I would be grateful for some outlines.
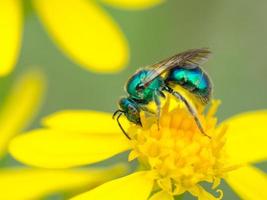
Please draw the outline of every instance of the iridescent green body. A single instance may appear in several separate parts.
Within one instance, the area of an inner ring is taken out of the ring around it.
[[[157,115],[158,123],[161,110],[161,101],[160,97],[165,97],[164,93],[166,92],[172,95],[176,98],[184,103],[188,110],[192,115],[200,131],[207,136],[198,118],[197,113],[193,106],[177,91],[172,88],[172,85],[179,85],[198,97],[203,103],[207,103],[209,101],[211,94],[211,83],[207,75],[199,66],[206,61],[211,52],[207,48],[197,49],[189,50],[173,56],[169,58],[150,66],[150,67],[137,71],[128,81],[125,88],[129,96],[121,98],[119,102],[119,109],[114,113],[113,117],[117,116],[117,122],[126,137],[130,139],[120,123],[119,118],[124,114],[128,120],[138,125],[142,126],[140,116],[140,112],[143,111]],[[147,105],[152,101],[156,104],[157,108],[156,112],[150,110]]]
[[[197,96],[203,103],[207,103],[209,101],[211,94],[211,83],[209,78],[205,72],[201,69],[199,67],[192,69],[177,67],[170,70],[167,75],[166,80],[165,79],[166,84],[177,84],[181,86]]]

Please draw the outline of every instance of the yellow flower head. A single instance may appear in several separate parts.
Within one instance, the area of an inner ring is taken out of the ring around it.
[[[130,124],[127,132],[132,139],[127,139],[112,119],[111,114],[92,111],[63,111],[46,118],[43,122],[46,128],[31,131],[14,139],[9,148],[12,155],[17,159],[24,163],[40,167],[59,168],[73,167],[98,162],[130,149],[129,160],[137,158],[142,166],[138,171],[129,175],[106,183],[74,198],[75,200],[86,199],[147,200],[173,200],[174,196],[188,192],[202,200],[222,199],[223,194],[221,190],[217,190],[217,194],[209,193],[200,185],[204,182],[209,182],[213,191],[217,188],[222,178],[244,199],[263,199],[267,198],[263,188],[267,187],[267,178],[265,173],[248,164],[253,162],[264,161],[267,157],[267,150],[262,148],[267,141],[266,133],[267,129],[266,123],[267,115],[266,111],[247,113],[230,119],[217,126],[217,120],[214,115],[219,104],[218,100],[213,102],[207,114],[203,114],[202,109],[198,109],[199,117],[207,134],[210,138],[200,132],[192,117],[182,103],[172,105],[172,100],[168,100],[163,107],[158,126],[156,117],[141,113],[142,127]],[[255,187],[255,182],[260,182],[260,186]]]
[[[186,191],[190,191],[195,186],[204,181],[213,183],[213,187],[217,186],[220,179],[228,169],[226,155],[224,149],[226,129],[217,129],[216,124],[217,120],[213,115],[219,103],[218,101],[214,101],[207,115],[201,114],[199,116],[205,128],[206,132],[211,138],[202,134],[197,127],[193,118],[186,108],[182,104],[172,109],[169,109],[169,100],[162,110],[159,126],[155,123],[155,119],[146,117],[143,112],[142,119],[143,128],[138,126],[132,126],[128,132],[132,137],[133,150],[130,154],[130,160],[137,157],[145,167],[153,171],[155,175],[155,179],[159,187],[171,195],[178,195]]]

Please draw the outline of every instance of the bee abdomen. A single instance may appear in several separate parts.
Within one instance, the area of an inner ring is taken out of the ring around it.
[[[172,83],[173,84],[177,84],[181,86],[197,97],[201,102],[205,103],[205,104],[209,102],[211,95],[211,82],[208,76],[202,69],[198,67],[193,69],[189,69],[178,67],[171,69],[167,75],[165,80],[166,84]]]

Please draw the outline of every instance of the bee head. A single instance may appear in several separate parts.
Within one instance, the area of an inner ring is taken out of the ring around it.
[[[119,100],[119,106],[120,108],[124,113],[128,120],[138,125],[141,125],[140,114],[140,109],[138,105],[135,101],[130,98],[129,98],[124,97]]]

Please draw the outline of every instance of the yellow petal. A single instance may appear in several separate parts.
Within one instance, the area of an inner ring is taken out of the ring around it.
[[[97,134],[104,133],[104,134],[111,133],[116,133],[120,135],[122,134],[122,131],[120,130],[118,125],[116,121],[112,119],[112,115],[109,113],[99,112],[95,111],[71,110],[64,110],[66,111],[61,111],[51,115],[47,117],[42,121],[44,125],[53,129],[79,132],[90,133],[99,133]]]
[[[18,160],[26,164],[40,167],[53,168],[64,168],[90,164],[104,160],[127,150],[129,146],[128,140],[122,135],[114,134],[92,134],[71,132],[40,129],[19,136],[12,140],[9,147],[10,153]]]
[[[122,0],[102,0],[103,2],[111,5],[115,7],[117,7],[129,9],[142,9],[149,8],[153,6],[157,5],[165,1],[163,0],[126,0],[128,1]]]
[[[55,192],[68,191],[73,191],[77,189],[82,190],[87,190],[114,178],[120,176],[124,174],[126,169],[124,166],[116,166],[109,169],[97,169],[75,170],[53,170],[31,169],[12,168],[0,170],[0,186],[1,190],[0,195],[0,199],[20,200],[31,199],[38,199],[46,195],[51,194]]]
[[[22,2],[18,0],[3,0],[2,2],[1,0],[0,11],[0,76],[6,75],[12,70],[15,65],[16,64],[20,48],[22,29],[23,18],[22,15]]]
[[[75,197],[71,199],[74,200],[108,200],[112,199],[117,200],[147,200],[148,197],[152,189],[153,183],[153,179],[146,173],[148,172],[136,172],[136,173],[129,175],[125,177],[108,182],[90,191]]]
[[[236,163],[237,164],[241,163],[254,162],[261,161],[267,159],[267,148],[265,148],[267,143],[267,111],[257,111],[253,112],[250,112],[238,115],[231,118],[225,121],[222,125],[228,126],[226,148],[229,155],[232,163]]]
[[[173,200],[174,199],[173,196],[172,196],[164,191],[161,191],[156,193],[148,200]]]
[[[213,195],[205,190],[202,186],[197,185],[193,187],[188,190],[192,195],[197,197],[198,199],[199,200],[218,200],[222,199],[223,194],[222,191],[218,190],[217,191],[219,195],[218,197],[213,196]]]
[[[93,2],[95,1],[81,0],[34,0],[35,7],[41,19],[52,37],[66,55],[85,68],[97,72],[114,72],[120,70],[126,63],[128,59],[128,48],[126,40],[118,25],[114,22],[112,18],[110,17]]]
[[[44,78],[40,73],[36,72],[30,72],[22,76],[15,84],[5,102],[0,113],[0,157],[2,156],[6,149],[8,143],[17,133],[21,132],[23,128],[25,128],[35,115],[40,105],[43,96],[44,90]]]
[[[253,199],[262,200],[267,199],[267,195],[266,191],[267,185],[267,174],[262,171],[254,167],[250,166],[245,166],[229,173],[226,179],[227,182],[240,197],[242,199]]]

